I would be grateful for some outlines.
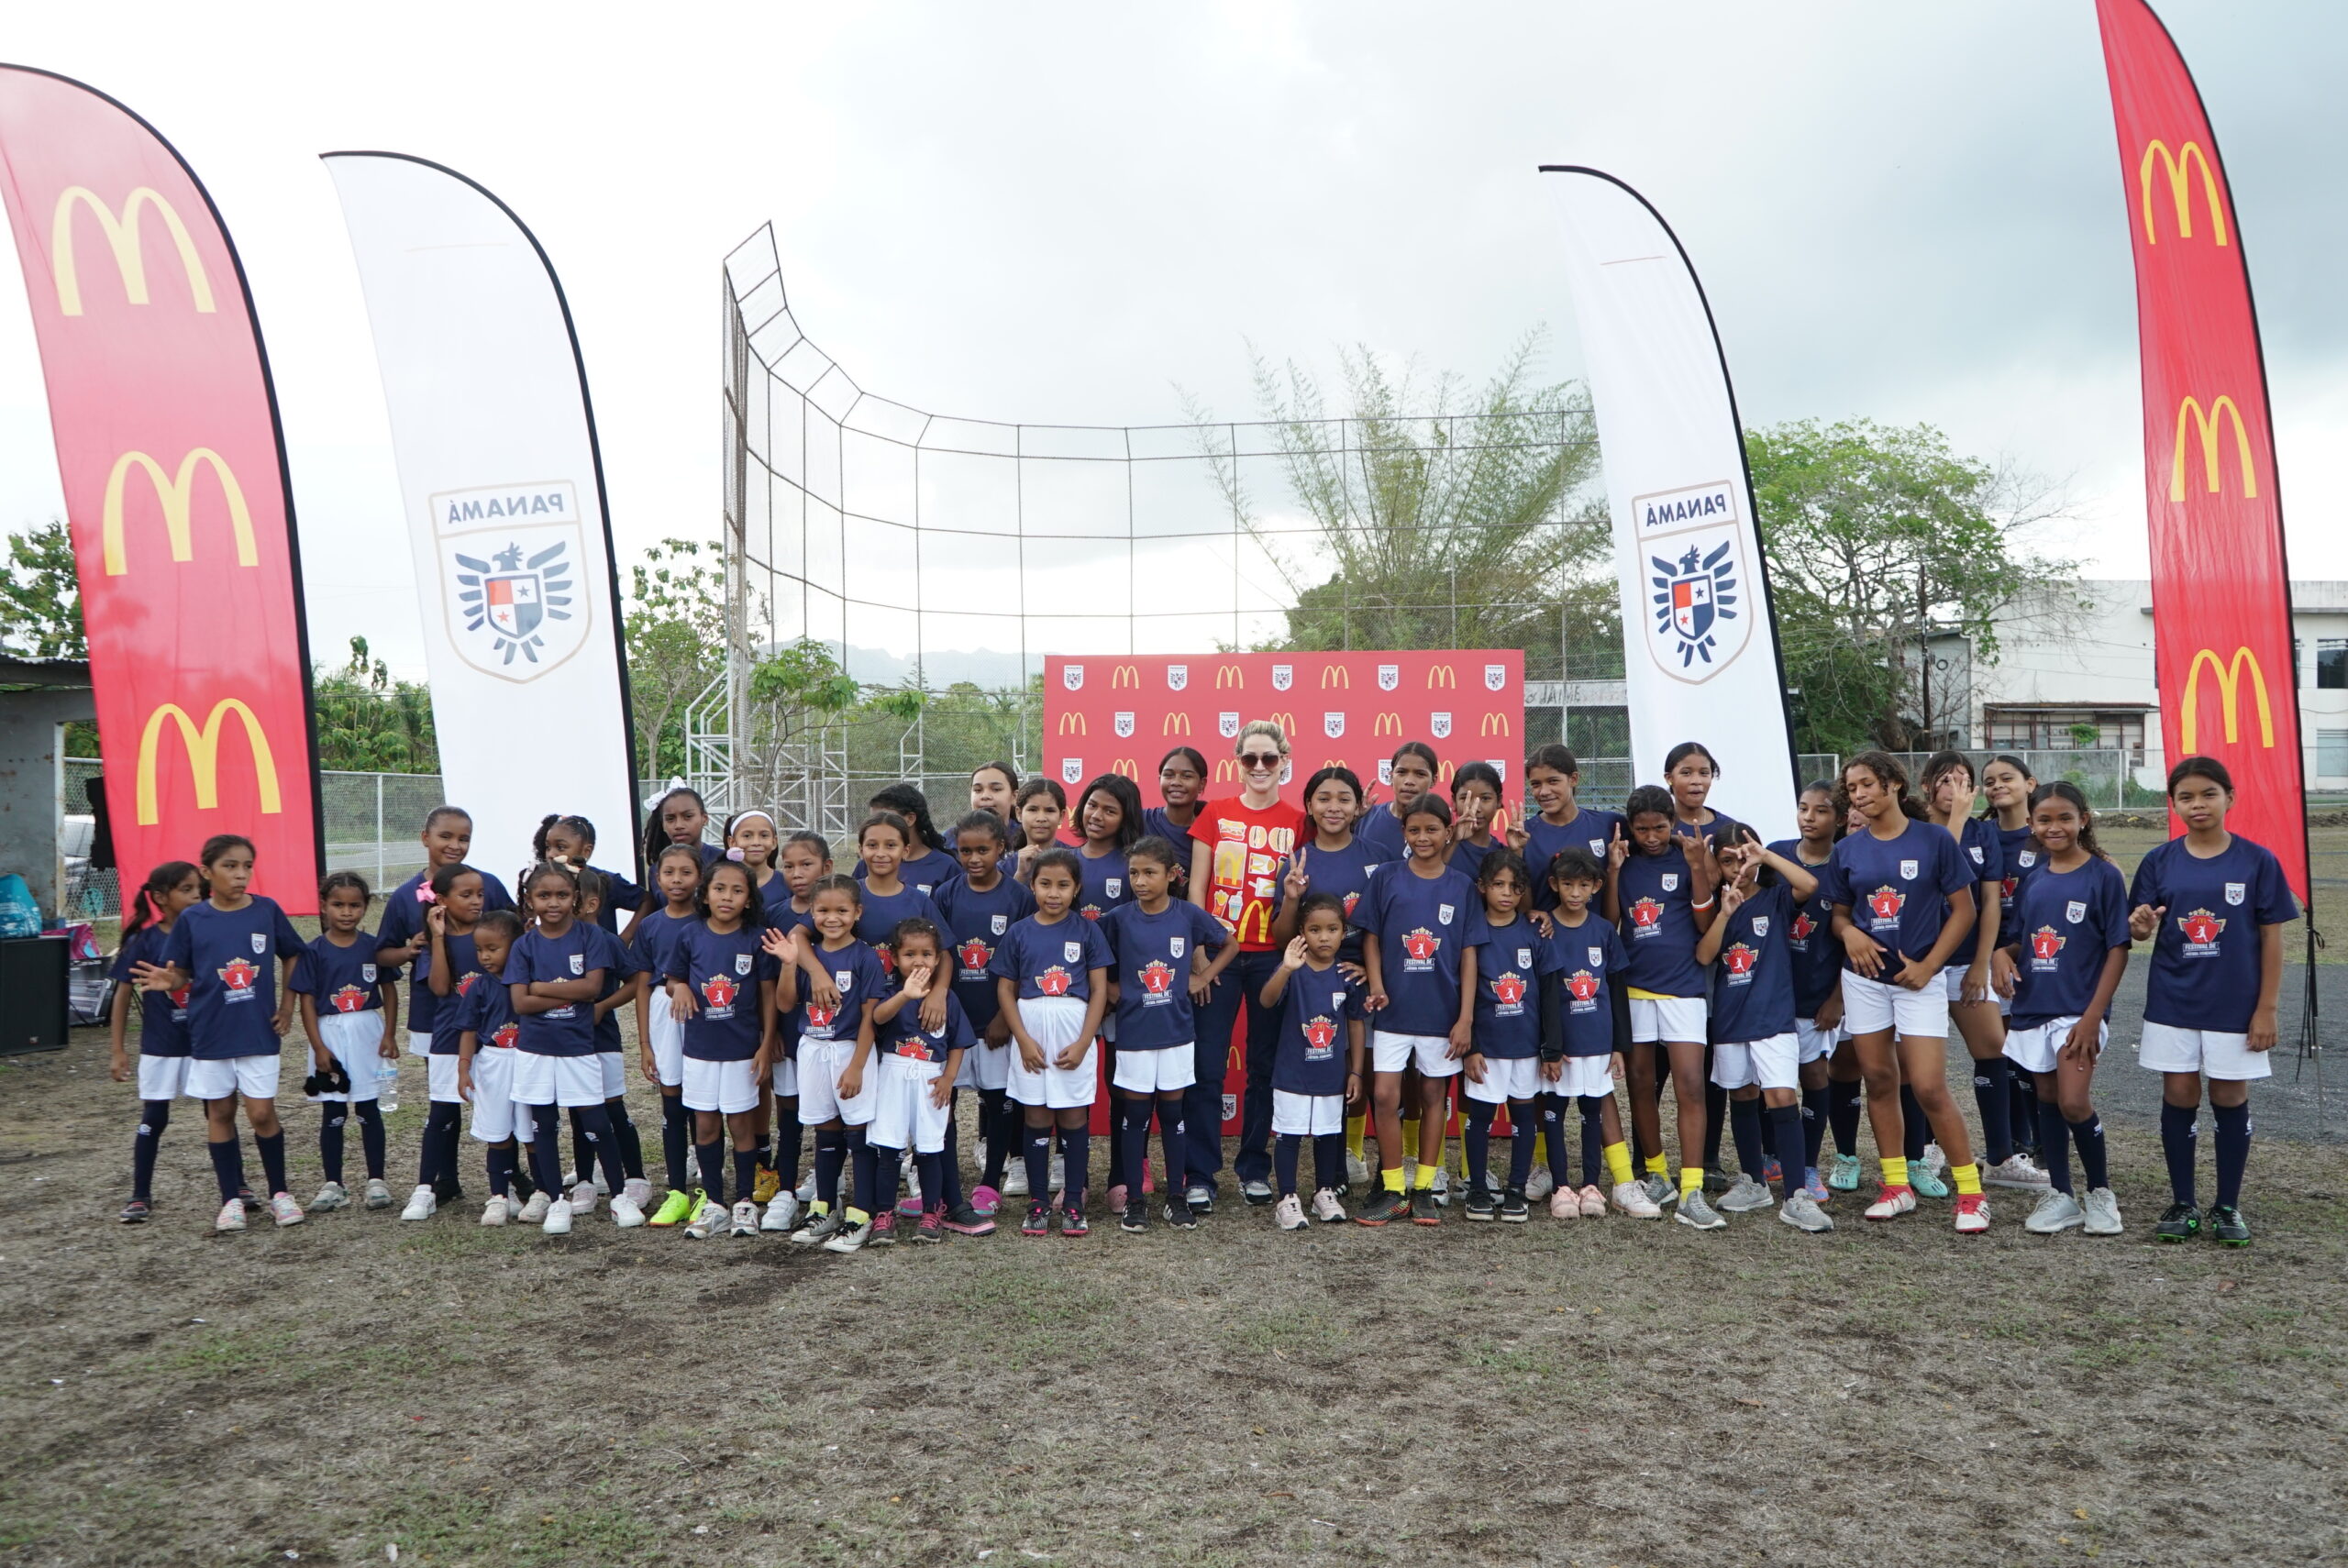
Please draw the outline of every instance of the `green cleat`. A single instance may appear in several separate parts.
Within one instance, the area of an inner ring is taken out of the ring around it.
[[[2174,1203],[2163,1212],[2155,1225],[2154,1235],[2161,1242],[2173,1243],[2187,1242],[2198,1234],[2203,1227],[2203,1214],[2198,1207],[2185,1203]]]
[[[1834,1191],[1855,1191],[1858,1187],[1862,1173],[1861,1161],[1855,1155],[1837,1154],[1833,1155],[1827,1176],[1827,1186]]]
[[[1935,1170],[1922,1160],[1911,1160],[1909,1164],[1910,1186],[1920,1197],[1940,1199],[1948,1198],[1951,1189],[1940,1172]]]
[[[692,1218],[696,1209],[696,1195],[671,1188],[656,1212],[647,1221],[650,1226],[667,1228],[682,1224]]]
[[[2238,1207],[2221,1205],[2211,1208],[2208,1216],[2210,1229],[2219,1244],[2232,1247],[2246,1247],[2252,1243],[2251,1231]]]

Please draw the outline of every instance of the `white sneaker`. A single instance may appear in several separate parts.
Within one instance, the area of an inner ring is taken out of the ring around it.
[[[853,1253],[862,1250],[872,1232],[872,1222],[869,1219],[858,1224],[844,1227],[821,1243],[823,1250],[836,1253],[845,1254]]]
[[[538,1188],[531,1197],[517,1216],[519,1222],[531,1225],[542,1225],[552,1206],[552,1201],[544,1188]]]
[[[557,1199],[549,1204],[542,1224],[543,1233],[550,1235],[569,1234],[572,1227],[572,1205],[567,1200]]]
[[[611,1200],[610,1208],[616,1227],[624,1229],[639,1227],[645,1224],[648,1218],[644,1209],[638,1202],[624,1191]]]
[[[1984,1166],[1981,1174],[1985,1185],[2044,1191],[2050,1187],[2050,1176],[2026,1155],[2018,1152],[2006,1160],[1995,1165]]]
[[[1922,1156],[1922,1164],[1936,1173],[1946,1171],[1948,1163],[1945,1155],[1936,1142],[1927,1142]]]
[[[215,1227],[216,1231],[243,1231],[246,1228],[245,1211],[240,1198],[230,1198],[222,1208],[216,1219]]]
[[[1663,1209],[1649,1195],[1643,1182],[1634,1179],[1618,1184],[1613,1187],[1611,1196],[1614,1205],[1625,1214],[1640,1219],[1660,1219]]]
[[[1342,1203],[1333,1189],[1324,1187],[1317,1190],[1312,1200],[1312,1218],[1324,1223],[1341,1223],[1347,1218]]]
[[[640,1209],[649,1209],[653,1190],[648,1179],[639,1177],[627,1180],[624,1187],[622,1195]]]
[[[764,1231],[789,1233],[795,1229],[802,1205],[792,1193],[781,1193],[769,1203],[759,1227]]]
[[[1439,1165],[1434,1175],[1431,1190],[1435,1203],[1439,1207],[1447,1207],[1450,1201],[1449,1170],[1445,1167]]]
[[[387,1183],[380,1178],[371,1178],[366,1185],[363,1206],[369,1209],[379,1209],[391,1207],[394,1200]]]
[[[1293,1231],[1307,1228],[1310,1223],[1296,1195],[1292,1193],[1279,1198],[1275,1209],[1276,1226],[1284,1231]]]
[[[1524,1188],[1524,1195],[1528,1202],[1538,1202],[1546,1198],[1555,1188],[1555,1179],[1545,1165],[1535,1164]]]
[[[596,1205],[597,1198],[604,1189],[593,1183],[581,1182],[573,1186],[568,1198],[574,1215],[584,1215],[593,1212]]]
[[[812,1169],[804,1176],[794,1195],[803,1207],[813,1201],[816,1194],[816,1180]]]
[[[600,1165],[588,1177],[589,1183],[592,1187],[595,1195],[599,1197],[608,1197],[610,1190],[608,1183],[602,1174]]]
[[[1047,1180],[1053,1193],[1058,1194],[1065,1191],[1064,1158],[1057,1153],[1050,1157]]]
[[[502,1227],[507,1224],[512,1214],[513,1205],[508,1198],[502,1196],[492,1196],[486,1202],[479,1222],[483,1227]]]
[[[699,1240],[710,1239],[728,1228],[731,1211],[704,1198],[685,1229],[685,1235]]]
[[[2050,1188],[2024,1221],[2024,1229],[2033,1234],[2049,1235],[2083,1225],[2086,1217],[2083,1208],[2072,1194]]]
[[[432,1187],[427,1185],[415,1187],[399,1218],[406,1221],[420,1221],[431,1219],[437,1209],[437,1198]]]
[[[1773,1207],[1775,1199],[1768,1186],[1749,1174],[1740,1173],[1732,1187],[1719,1201],[1718,1208],[1725,1212],[1737,1213],[1764,1209]]]
[[[737,1238],[757,1236],[760,1220],[759,1207],[754,1201],[745,1198],[735,1203],[731,1209],[730,1235]]]
[[[1813,1233],[1831,1231],[1834,1227],[1832,1220],[1813,1198],[1802,1188],[1797,1187],[1778,1209],[1778,1216],[1783,1222],[1804,1231]]]
[[[1363,1157],[1348,1149],[1346,1158],[1347,1184],[1354,1186],[1366,1186],[1369,1180],[1369,1173]]]
[[[1727,1222],[1711,1206],[1700,1188],[1683,1191],[1675,1217],[1678,1222],[1700,1230],[1723,1229]]]
[[[325,1184],[314,1197],[310,1209],[316,1211],[330,1211],[347,1207],[350,1201],[348,1192],[339,1183],[329,1181]]]
[[[1881,1189],[1877,1199],[1864,1210],[1864,1218],[1872,1220],[1889,1220],[1913,1211],[1916,1207],[1916,1198],[1912,1188],[1907,1186],[1894,1187],[1886,1186]]]
[[[2089,1190],[2083,1203],[2085,1234],[2092,1235],[2114,1235],[2122,1233],[2123,1228],[2115,1195],[2108,1187]]]
[[[1023,1160],[1014,1158],[1008,1164],[1004,1180],[1000,1191],[1004,1198],[1025,1197],[1030,1196],[1030,1189]],[[812,1193],[802,1192],[803,1203],[812,1197]]]

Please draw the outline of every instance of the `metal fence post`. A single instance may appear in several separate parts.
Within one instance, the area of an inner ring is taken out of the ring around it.
[[[378,864],[376,884],[379,890],[384,887],[385,870],[383,824],[383,775],[379,772],[374,775],[375,791],[375,835]]]

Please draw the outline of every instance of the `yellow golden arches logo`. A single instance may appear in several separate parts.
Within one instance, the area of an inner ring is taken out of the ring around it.
[[[1374,735],[1379,737],[1400,736],[1403,732],[1399,714],[1391,710],[1379,712],[1374,721]]]
[[[2179,405],[2176,425],[2171,494],[2172,502],[2183,502],[2186,492],[2187,427],[2189,420],[2197,431],[2203,458],[2206,490],[2213,494],[2222,490],[2220,436],[2221,425],[2231,418],[2244,498],[2255,498],[2257,493],[2251,442],[2241,412],[2229,395],[2221,394],[2211,402],[2206,414],[2197,399],[2188,394]]]
[[[1227,684],[1231,689],[1244,689],[1244,668],[1235,663],[1224,663],[1218,666],[1215,679],[1215,690],[1224,690]]]
[[[1324,667],[1321,673],[1320,681],[1322,690],[1336,689],[1350,690],[1350,671],[1344,666],[1331,665]]]
[[[2238,700],[2245,666],[2255,698],[2262,746],[2271,748],[2275,743],[2271,704],[2261,665],[2250,649],[2238,646],[2230,663],[2221,660],[2214,651],[2206,647],[2197,652],[2189,667],[2181,706],[2179,738],[2184,753],[2189,756],[2198,750],[2198,682],[2206,661],[2218,684],[2225,742],[2237,743],[2239,728]]]
[[[1071,734],[1084,735],[1088,734],[1086,717],[1083,713],[1069,712],[1061,713],[1058,722],[1058,733],[1062,737]]]
[[[105,489],[102,517],[102,555],[105,575],[121,575],[127,569],[123,537],[123,502],[127,477],[134,467],[146,474],[161,506],[173,561],[184,563],[193,558],[191,519],[194,479],[199,464],[208,465],[216,479],[229,514],[238,566],[257,567],[257,547],[249,513],[237,480],[226,461],[212,448],[198,447],[189,451],[181,460],[176,474],[167,476],[161,465],[143,451],[128,451],[115,461]]]
[[[1507,714],[1489,713],[1483,716],[1480,725],[1480,734],[1485,737],[1496,735],[1506,736],[1511,734],[1511,722]]]
[[[1137,761],[1131,757],[1123,757],[1113,760],[1110,769],[1111,773],[1134,780],[1138,780],[1139,775]]]
[[[144,727],[138,751],[136,783],[136,820],[140,826],[154,825],[160,821],[157,799],[157,753],[165,722],[175,724],[189,759],[197,810],[216,808],[218,745],[224,719],[232,712],[240,720],[251,751],[260,812],[271,815],[282,812],[282,799],[273,756],[265,732],[252,710],[241,700],[227,697],[215,703],[200,729],[178,703],[165,702],[151,712]]]
[[[1432,690],[1438,688],[1456,689],[1456,668],[1448,663],[1433,667],[1428,670],[1426,680],[1427,689]]]
[[[1162,721],[1161,735],[1177,735],[1189,736],[1192,734],[1191,717],[1187,712],[1177,712],[1167,715]]]
[[[1235,759],[1231,757],[1223,757],[1216,760],[1213,771],[1213,782],[1222,783],[1235,780],[1238,776],[1238,767]]]
[[[1138,671],[1135,664],[1125,663],[1115,667],[1112,678],[1112,690],[1130,688],[1137,690],[1140,684]]]
[[[2184,142],[2174,157],[2164,141],[2155,138],[2147,145],[2139,168],[2143,221],[2148,244],[2158,244],[2158,235],[2154,220],[2154,167],[2156,158],[2165,165],[2180,238],[2191,238],[2190,170],[2198,162],[2200,169],[2202,190],[2210,215],[2214,244],[2225,247],[2229,242],[2218,178],[2205,152],[2193,141]]]
[[[67,188],[59,197],[52,218],[51,254],[53,275],[61,313],[70,317],[83,315],[73,239],[73,212],[83,205],[96,216],[124,284],[127,304],[145,306],[149,301],[140,226],[141,212],[151,206],[162,220],[187,277],[195,311],[211,314],[216,309],[207,274],[189,232],[170,202],[150,187],[140,186],[130,191],[119,215],[91,190],[79,185]]]
[[[1275,712],[1268,715],[1269,721],[1279,725],[1287,735],[1294,737],[1298,733],[1295,716],[1292,712]]]

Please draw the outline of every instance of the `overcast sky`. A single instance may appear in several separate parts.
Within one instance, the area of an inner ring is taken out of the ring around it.
[[[367,322],[322,150],[370,147],[427,156],[481,180],[533,226],[562,275],[585,347],[622,558],[665,534],[717,536],[719,259],[771,218],[798,320],[870,392],[940,413],[1035,422],[1154,424],[1180,418],[1179,385],[1230,417],[1249,414],[1246,346],[1326,364],[1349,343],[1479,377],[1526,327],[1550,326],[1549,374],[1579,373],[1543,161],[1594,163],[1637,185],[1678,229],[1713,301],[1744,417],[1931,421],[1971,454],[2012,458],[2070,482],[2086,521],[2057,542],[2105,576],[2144,572],[2136,343],[2126,215],[2089,0],[1919,5],[1276,5],[540,7],[408,3],[393,7],[119,6],[16,9],[7,54],[111,92],[157,125],[210,186],[249,270],[282,406],[302,530],[314,643],[324,663],[361,633],[407,674],[422,674],[414,580]],[[2348,212],[2336,85],[2348,76],[2348,6],[2163,0],[2221,137],[2265,333],[2295,576],[2348,576],[2348,311],[2340,304]],[[20,527],[61,510],[37,358],[12,251],[0,247],[0,525]]]

